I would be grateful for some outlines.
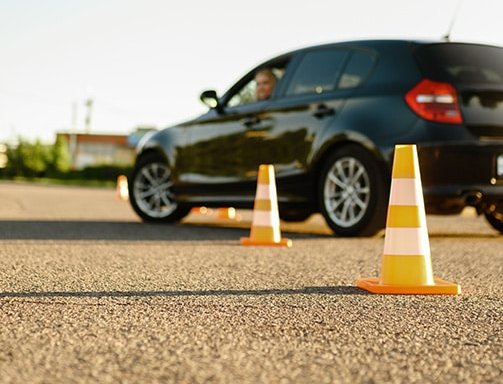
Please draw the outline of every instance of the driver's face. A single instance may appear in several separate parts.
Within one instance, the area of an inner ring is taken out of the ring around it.
[[[275,85],[275,79],[267,73],[259,73],[255,76],[256,86],[256,99],[259,101],[268,99],[271,95]]]

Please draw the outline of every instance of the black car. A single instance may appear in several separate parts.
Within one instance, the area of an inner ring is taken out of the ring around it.
[[[181,219],[195,206],[233,206],[239,208],[252,208],[255,195],[257,171],[260,164],[273,164],[275,168],[280,216],[285,221],[302,221],[319,211],[337,236],[371,236],[384,227],[390,186],[390,168],[395,144],[417,144],[426,210],[434,214],[458,214],[467,206],[473,206],[498,231],[503,232],[503,47],[464,43],[388,40],[347,42],[310,47],[285,54],[257,66],[220,97],[213,91],[204,91],[201,98],[211,109],[194,120],[156,132],[140,144],[134,170],[129,178],[130,200],[133,208],[143,220],[153,222],[172,222]],[[272,71],[277,81],[270,99],[257,101],[255,97],[255,74],[265,69]]]

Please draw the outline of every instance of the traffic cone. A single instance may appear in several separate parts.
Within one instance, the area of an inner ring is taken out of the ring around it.
[[[277,197],[274,170],[273,165],[260,165],[259,169],[256,193],[254,204],[251,232],[249,238],[241,238],[241,244],[249,246],[278,246],[291,247],[293,242],[289,239],[281,238]]]
[[[431,262],[429,241],[417,153],[415,145],[396,145],[392,173],[391,187],[384,246],[384,252],[382,257],[380,278],[363,278],[357,280],[357,286],[373,293],[392,294],[458,294],[462,291],[459,285],[439,279],[433,277]]]
[[[210,215],[214,212],[210,209],[204,206],[200,206],[202,207],[193,207],[190,212],[195,214]]]
[[[129,199],[128,182],[127,177],[123,175],[119,175],[117,181],[116,193],[117,199],[125,201]]]
[[[227,207],[229,208],[218,208],[217,211],[217,218],[223,220],[236,220],[237,218],[236,212],[235,208],[231,207]]]

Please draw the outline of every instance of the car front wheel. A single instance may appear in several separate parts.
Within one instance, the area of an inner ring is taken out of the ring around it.
[[[149,153],[140,158],[132,171],[129,182],[129,192],[131,205],[134,210],[144,221],[153,222],[174,222],[179,220],[188,214],[189,208],[179,206],[173,192],[173,186],[171,170],[165,160],[160,154],[154,153]]]
[[[337,236],[373,236],[384,227],[385,223],[386,208],[389,190],[382,169],[372,155],[361,147],[353,145],[348,145],[337,150],[327,159],[322,170],[318,186],[318,195],[321,211],[327,223]]]

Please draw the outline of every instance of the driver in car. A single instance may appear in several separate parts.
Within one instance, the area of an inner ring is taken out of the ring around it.
[[[271,95],[273,91],[277,81],[276,77],[271,69],[266,68],[258,71],[255,75],[256,87],[256,100],[258,101],[267,100]]]

